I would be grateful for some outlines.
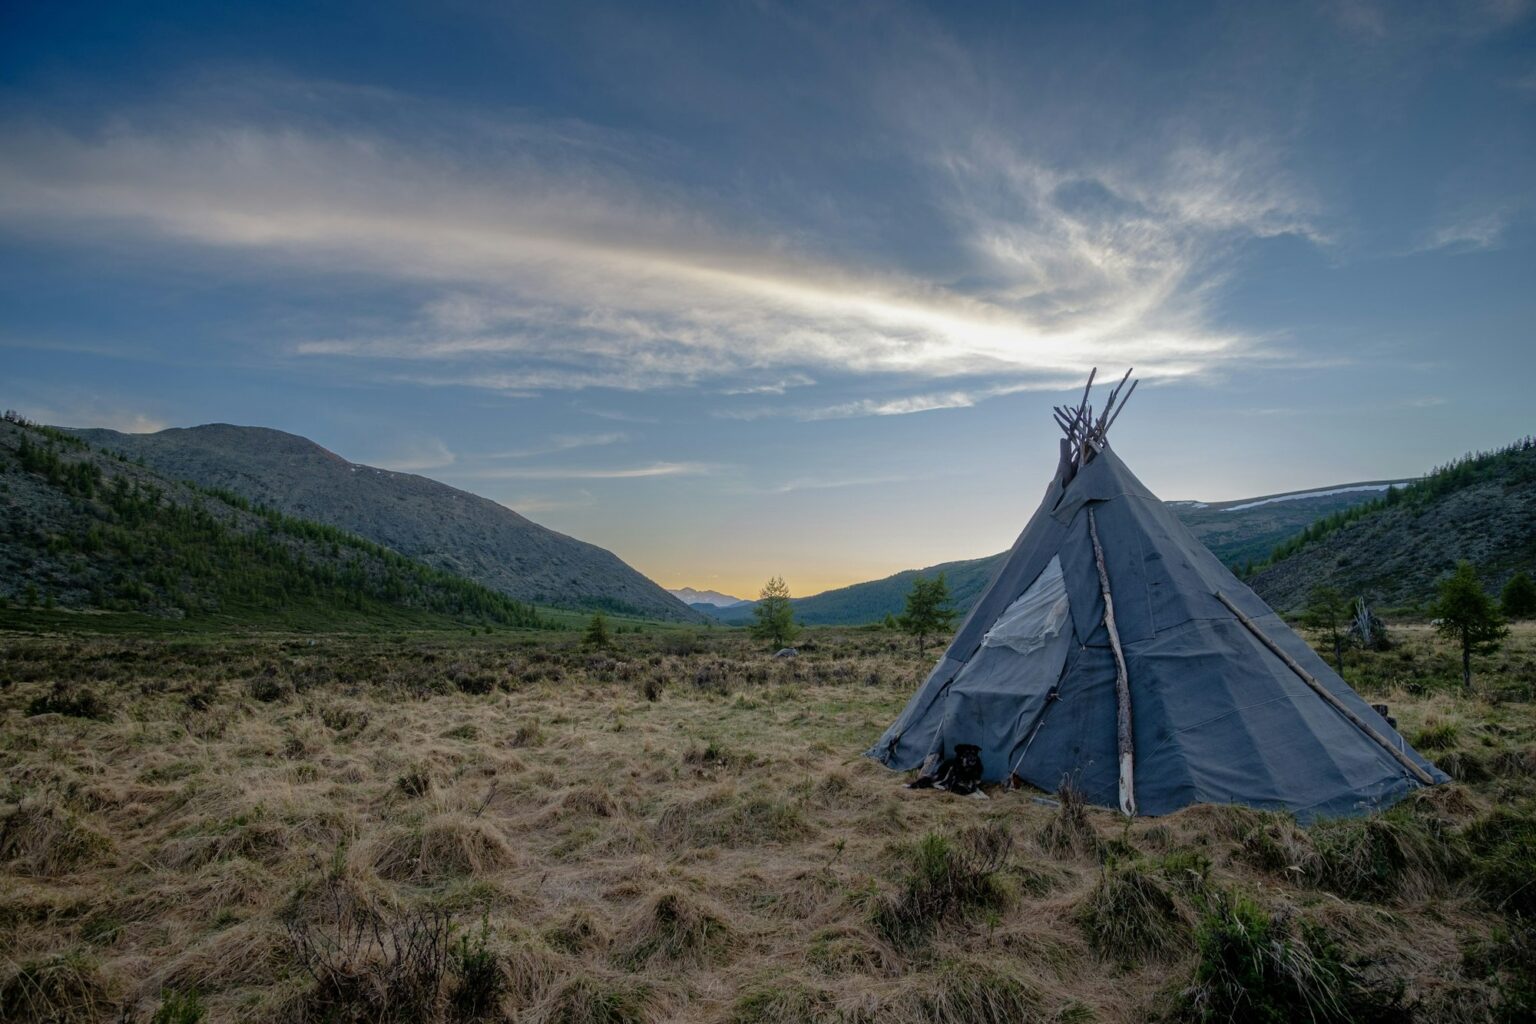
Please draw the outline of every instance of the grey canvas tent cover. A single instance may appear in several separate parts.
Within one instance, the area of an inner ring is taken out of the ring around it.
[[[1080,405],[1056,410],[1065,435],[1059,469],[1042,502],[934,670],[868,755],[899,771],[932,765],[965,743],[980,747],[985,781],[1021,780],[1048,791],[1070,782],[1091,803],[1120,807],[1125,813],[1162,814],[1196,802],[1238,803],[1293,812],[1300,820],[1356,814],[1387,806],[1416,787],[1449,780],[1415,751],[1255,594],[1238,580],[1127,468],[1105,441],[1124,379],[1096,420],[1088,402],[1092,375]]]

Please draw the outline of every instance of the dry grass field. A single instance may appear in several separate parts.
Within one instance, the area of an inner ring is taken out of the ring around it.
[[[588,652],[572,636],[221,638],[0,636],[0,1019],[8,1021],[191,1021],[880,1022],[1227,1020],[1518,1020],[1536,1007],[1536,718],[1536,629],[1522,627],[1503,653],[1482,663],[1478,697],[1455,692],[1456,660],[1423,629],[1398,629],[1396,651],[1351,655],[1350,681],[1391,707],[1405,733],[1461,781],[1419,794],[1382,817],[1299,828],[1285,817],[1225,806],[1126,823],[1112,812],[1033,792],[995,792],[987,802],[901,789],[902,779],[858,756],[897,713],[930,664],[885,632],[815,631],[797,661],[774,661],[735,633],[620,635],[614,651]]]

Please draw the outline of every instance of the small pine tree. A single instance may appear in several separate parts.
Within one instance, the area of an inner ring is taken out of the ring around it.
[[[1501,593],[1501,609],[1504,616],[1512,620],[1522,620],[1536,617],[1536,584],[1528,573],[1521,571],[1514,574],[1506,584]]]
[[[604,616],[599,612],[593,615],[584,634],[583,640],[586,645],[601,649],[605,649],[611,646],[611,639],[608,632]]]
[[[899,629],[899,624],[893,614],[888,612],[885,616],[882,623],[883,628],[893,631]]]
[[[948,607],[949,595],[944,574],[940,574],[932,580],[917,578],[907,596],[905,610],[899,621],[903,629],[916,638],[920,654],[925,648],[927,638],[950,628],[956,612]]]
[[[1344,598],[1338,590],[1332,587],[1321,586],[1312,590],[1302,616],[1303,623],[1307,626],[1327,634],[1333,645],[1335,668],[1342,677],[1344,670],[1342,660],[1343,637],[1340,628],[1348,612]]]
[[[1464,688],[1471,688],[1471,658],[1473,654],[1489,654],[1495,651],[1509,631],[1493,600],[1486,594],[1472,565],[1462,561],[1452,576],[1441,583],[1439,599],[1431,610],[1441,634],[1458,642],[1461,648]]]
[[[798,635],[799,629],[793,619],[793,611],[789,589],[782,577],[775,576],[765,585],[753,610],[754,622],[751,627],[751,633],[757,639],[771,642],[776,647],[782,648],[787,645]]]

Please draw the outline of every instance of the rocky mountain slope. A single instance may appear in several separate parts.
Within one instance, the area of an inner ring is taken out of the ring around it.
[[[278,621],[290,627],[321,628],[359,623],[377,626],[428,626],[448,621],[533,626],[540,622],[533,607],[332,527],[256,508],[236,495],[197,488],[109,454],[65,432],[8,419],[0,422],[0,606],[13,609],[65,609],[143,613],[166,618],[221,618],[244,625]]]
[[[549,530],[492,501],[424,477],[355,464],[302,437],[266,428],[214,424],[190,428],[172,428],[152,434],[125,434],[99,428],[74,432],[94,445],[140,460],[171,478],[227,490],[256,503],[352,532],[424,563],[477,582],[521,601],[554,606],[597,609],[660,619],[701,622],[705,619],[607,550]]]
[[[1503,450],[1468,457],[1440,469],[1358,513],[1324,519],[1282,547],[1273,563],[1258,568],[1248,583],[1277,610],[1294,610],[1303,606],[1312,588],[1329,584],[1351,595],[1360,594],[1385,607],[1422,608],[1435,597],[1436,584],[1462,560],[1473,563],[1490,592],[1496,592],[1516,570],[1536,571],[1536,443],[1528,439]]]

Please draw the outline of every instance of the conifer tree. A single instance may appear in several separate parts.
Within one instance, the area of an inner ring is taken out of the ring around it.
[[[1471,658],[1473,654],[1489,654],[1495,651],[1509,631],[1493,600],[1485,592],[1472,565],[1462,561],[1452,576],[1440,584],[1440,598],[1431,610],[1437,621],[1436,628],[1445,636],[1458,642],[1461,647],[1464,688],[1471,688]]]
[[[611,639],[607,630],[605,618],[600,612],[596,612],[592,617],[584,634],[584,643],[589,646],[601,649],[605,649],[611,646]]]
[[[752,635],[757,639],[771,642],[776,647],[784,647],[798,635],[799,630],[794,621],[789,589],[782,577],[775,576],[765,585],[753,610],[754,622],[751,627]]]
[[[1327,633],[1333,646],[1335,667],[1341,677],[1344,671],[1342,657],[1343,636],[1340,627],[1347,614],[1346,603],[1341,593],[1333,587],[1322,586],[1313,589],[1303,613],[1303,623],[1309,627]]]
[[[949,630],[956,612],[948,606],[949,594],[944,574],[940,573],[936,578],[929,580],[917,578],[907,596],[905,610],[899,621],[903,629],[916,638],[919,652],[924,651],[928,636]]]
[[[1506,584],[1501,593],[1501,608],[1505,617],[1512,620],[1522,620],[1536,617],[1536,584],[1527,572],[1521,571],[1514,574]]]

